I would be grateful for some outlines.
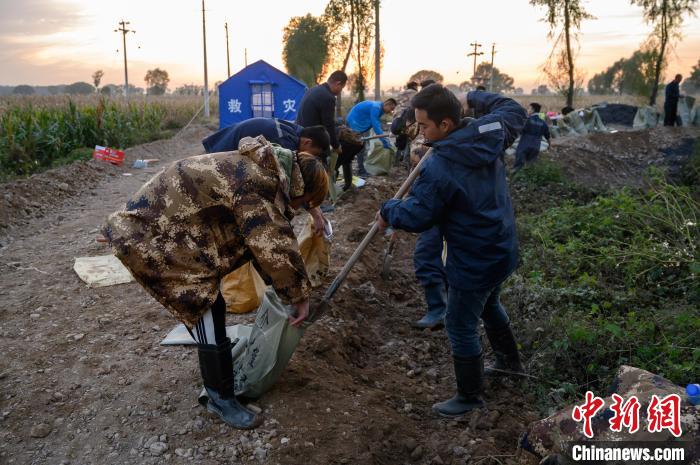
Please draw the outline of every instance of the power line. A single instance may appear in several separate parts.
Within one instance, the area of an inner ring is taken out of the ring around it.
[[[228,23],[226,22],[225,24],[226,42],[227,67],[228,77],[232,76],[231,75],[230,66],[230,59],[229,44]]]
[[[493,86],[494,66],[494,57],[496,53],[495,45],[497,44],[493,43],[492,45],[491,54],[491,68],[490,72],[489,89],[490,92],[493,92]]]
[[[204,97],[204,118],[209,119],[210,115],[209,100],[208,77],[207,60],[206,37],[205,12],[205,4],[204,0],[202,0],[202,12],[203,34],[203,46],[204,68],[204,89],[203,93]]]
[[[123,36],[123,49],[124,65],[125,83],[124,92],[125,98],[128,98],[129,85],[128,82],[127,52],[126,45],[126,35],[130,32],[134,33],[137,31],[127,29],[127,25],[131,23],[123,20],[118,23],[120,27],[114,30],[114,32],[121,32]]]
[[[477,56],[480,56],[484,54],[483,52],[478,52],[478,48],[482,47],[482,44],[479,44],[476,40],[475,42],[470,44],[470,46],[474,48],[473,52],[468,54],[467,56],[472,56],[474,57],[473,62],[473,77],[476,77],[476,64]]]

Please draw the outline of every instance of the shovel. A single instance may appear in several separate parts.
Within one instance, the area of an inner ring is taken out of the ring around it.
[[[330,302],[342,283],[347,277],[349,273],[371,242],[379,230],[378,224],[374,223],[372,227],[338,274],[325,293],[320,303],[309,316],[306,321],[312,323],[318,320],[330,307]],[[420,173],[422,164],[429,158],[432,150],[429,150],[421,159],[414,169],[410,173],[397,192],[392,199],[401,199],[408,191]]]

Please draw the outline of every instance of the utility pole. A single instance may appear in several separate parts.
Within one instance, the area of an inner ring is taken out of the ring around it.
[[[470,46],[474,48],[473,52],[468,54],[467,56],[472,56],[474,57],[473,62],[473,73],[472,77],[475,82],[476,74],[476,64],[477,56],[479,56],[483,55],[483,52],[478,52],[478,48],[482,47],[482,44],[479,44],[476,40],[475,42],[470,44]]]
[[[204,67],[204,88],[203,92],[204,98],[204,118],[209,119],[210,115],[209,100],[208,77],[207,60],[206,37],[205,12],[205,4],[204,0],[202,0],[202,11],[203,33],[203,45]]]
[[[375,12],[375,100],[381,100],[380,79],[381,56],[380,43],[380,24],[379,20],[380,4],[380,0],[374,0]]]
[[[119,23],[119,28],[114,30],[114,32],[121,32],[123,36],[123,49],[124,65],[125,83],[124,94],[125,98],[128,98],[128,73],[127,60],[126,37],[127,33],[131,32],[134,33],[137,31],[126,29],[130,22],[126,22],[122,19]]]
[[[245,48],[244,51],[244,59],[245,67],[249,66],[248,65],[247,48]]]
[[[491,92],[493,92],[493,86],[494,66],[494,56],[496,52],[495,47],[495,43],[492,44],[491,57],[491,69],[490,73],[489,90]]]
[[[229,44],[228,25],[226,21],[225,25],[226,39],[226,45],[227,63],[227,67],[228,77],[232,76],[231,75],[230,66],[230,59]]]

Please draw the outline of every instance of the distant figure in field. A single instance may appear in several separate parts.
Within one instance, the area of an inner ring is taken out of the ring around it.
[[[532,102],[529,106],[528,111],[528,118],[526,122],[517,147],[515,163],[512,170],[516,172],[526,164],[536,161],[538,155],[540,150],[541,140],[543,136],[549,143],[551,138],[549,128],[544,120],[544,116],[541,112],[541,104]]]
[[[674,80],[667,84],[665,88],[664,119],[664,126],[673,126],[677,125],[680,126],[682,122],[677,115],[678,109],[678,101],[681,96],[679,86],[682,80],[682,74],[677,74],[674,79]]]

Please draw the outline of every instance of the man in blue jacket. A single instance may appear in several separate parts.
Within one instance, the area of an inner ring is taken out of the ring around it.
[[[238,150],[240,140],[245,137],[256,137],[260,135],[264,136],[269,142],[274,143],[294,152],[305,152],[322,158],[330,149],[330,137],[325,128],[321,126],[303,127],[291,122],[274,118],[255,117],[222,129],[204,139],[202,143],[207,153],[213,153]]]
[[[500,302],[499,296],[502,283],[515,270],[518,260],[518,248],[513,211],[501,155],[522,129],[526,119],[525,110],[513,100],[483,91],[467,94],[467,105],[483,116],[470,124],[460,121],[461,105],[453,93],[437,83],[420,91],[412,101],[417,122],[432,148],[432,155],[424,162],[419,176],[406,199],[386,201],[375,218],[381,230],[389,226],[413,232],[422,232],[437,224],[447,243],[446,271],[449,287],[445,324],[452,350],[458,394],[450,399],[433,405],[433,410],[442,416],[455,417],[485,405],[480,394],[483,385],[484,367],[479,335],[479,319],[483,321],[497,361],[492,368],[522,371],[516,342],[510,327],[509,317]]]
[[[550,132],[546,123],[540,115],[541,105],[533,102],[529,105],[528,114],[528,118],[523,129],[516,151],[516,159],[513,168],[513,172],[516,172],[526,164],[536,161],[540,150],[542,136],[550,143],[551,137]]]
[[[352,130],[362,134],[367,132],[372,128],[377,136],[383,134],[380,117],[385,113],[390,114],[395,110],[397,103],[395,99],[390,98],[383,102],[377,101],[364,101],[359,103],[352,107],[346,119],[347,124]],[[366,154],[367,143],[364,149],[357,155],[358,171],[361,176],[368,175],[364,167],[364,161]],[[389,148],[389,142],[387,138],[380,138],[384,148]]]

